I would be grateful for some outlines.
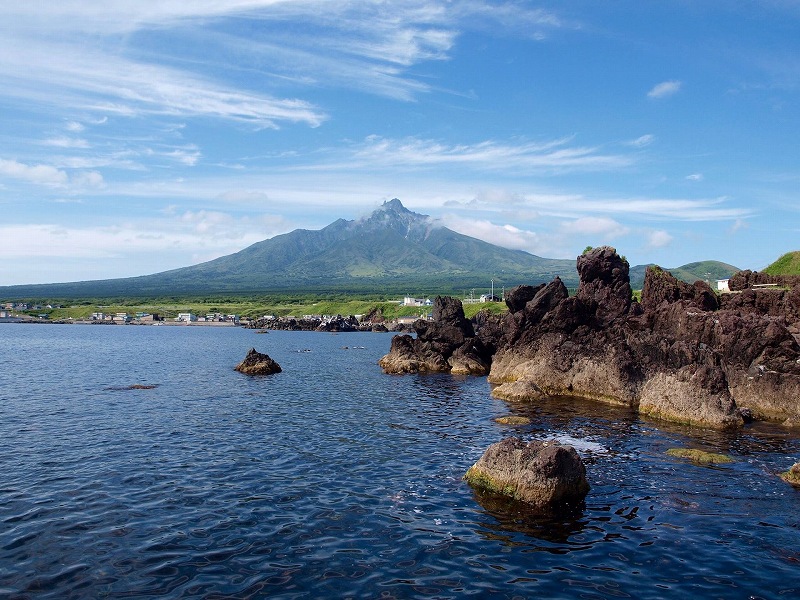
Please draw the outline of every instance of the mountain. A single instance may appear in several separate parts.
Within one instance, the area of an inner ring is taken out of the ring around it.
[[[488,292],[493,280],[495,290],[524,283],[547,282],[558,274],[568,286],[577,284],[575,261],[542,258],[523,251],[506,249],[456,232],[437,224],[428,217],[406,209],[398,199],[385,203],[366,218],[351,221],[340,219],[320,230],[297,230],[256,243],[236,253],[196,265],[139,277],[57,284],[0,287],[0,297],[38,298],[189,295],[193,294],[275,292],[345,292],[407,294],[450,293],[462,294],[473,288]]]
[[[692,283],[697,280],[706,280],[715,288],[715,284],[716,280],[729,278],[741,269],[723,262],[709,260],[709,261],[692,262],[679,267],[665,269],[678,279],[688,283]],[[645,272],[646,268],[653,265],[638,265],[630,269],[630,273],[631,285],[633,289],[641,289],[643,285]]]
[[[781,257],[764,269],[764,272],[770,275],[800,275],[800,251],[792,251],[781,256]]]
[[[386,202],[367,217],[356,220],[340,219],[320,230],[297,230],[256,243],[238,252],[196,265],[138,277],[55,284],[24,285],[0,287],[0,298],[13,299],[37,298],[146,297],[231,293],[317,293],[408,294],[419,295],[437,293],[463,295],[474,289],[478,295],[494,287],[496,292],[516,285],[549,282],[558,274],[568,287],[577,287],[576,260],[543,258],[520,250],[511,250],[460,234],[438,224],[428,216],[408,211],[397,198]],[[726,278],[739,269],[716,261],[704,261],[669,270],[677,277],[685,280]],[[635,290],[642,287],[645,265],[631,268],[631,283]]]

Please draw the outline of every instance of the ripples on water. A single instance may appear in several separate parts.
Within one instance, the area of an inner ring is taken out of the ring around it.
[[[235,328],[42,326],[0,325],[4,362],[0,380],[0,598],[203,598],[434,597],[661,598],[682,595],[699,598],[796,597],[800,595],[800,493],[774,476],[800,459],[800,440],[788,430],[761,425],[733,434],[692,430],[642,420],[627,410],[561,400],[532,405],[511,405],[492,399],[485,379],[444,376],[386,376],[375,363],[389,349],[389,335],[273,332],[266,336]],[[584,456],[592,489],[584,506],[562,514],[543,515],[473,492],[460,478],[487,446],[510,433],[572,442]],[[249,378],[231,370],[252,345],[276,359],[285,371],[274,376]],[[664,454],[668,448],[685,446],[731,454],[734,464],[703,468]],[[532,425],[511,427],[495,423],[492,418],[508,413],[531,416]]]

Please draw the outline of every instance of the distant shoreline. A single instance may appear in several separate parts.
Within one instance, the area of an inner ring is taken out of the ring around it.
[[[54,320],[30,318],[18,317],[4,317],[0,319],[0,324],[5,323],[23,324],[76,325],[128,326],[163,326],[178,327],[182,326],[197,327],[240,327],[245,325],[245,323],[236,323],[229,321],[222,322],[212,321],[165,321],[143,322],[131,322],[125,323],[119,322],[76,319],[60,319]]]

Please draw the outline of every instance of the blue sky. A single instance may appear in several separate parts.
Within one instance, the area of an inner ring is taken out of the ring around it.
[[[0,285],[71,281],[141,275],[203,262],[295,228],[318,229],[339,218],[358,219],[392,197],[462,233],[550,258],[574,258],[588,245],[612,244],[634,264],[655,262],[667,268],[709,258],[760,270],[784,252],[796,249],[800,201],[800,1],[772,0],[509,2],[481,0],[196,0],[4,2],[0,27],[0,241]]]

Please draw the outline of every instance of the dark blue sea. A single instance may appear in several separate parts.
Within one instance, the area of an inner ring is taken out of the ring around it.
[[[384,375],[375,362],[390,349],[390,334],[260,333],[242,328],[2,324],[0,338],[0,597],[5,598],[511,598],[800,598],[800,493],[776,476],[800,459],[800,435],[788,429],[760,424],[729,435],[644,420],[630,411],[586,402],[554,400],[535,405],[511,405],[492,398],[486,378]],[[583,507],[561,514],[540,514],[475,494],[461,477],[488,445],[512,434],[571,442],[583,456],[592,488]],[[284,367],[281,374],[251,378],[232,370],[252,346],[270,355]],[[699,466],[665,454],[680,446],[729,454],[735,462],[717,466]],[[532,417],[531,426],[498,425],[493,418],[511,414]]]

